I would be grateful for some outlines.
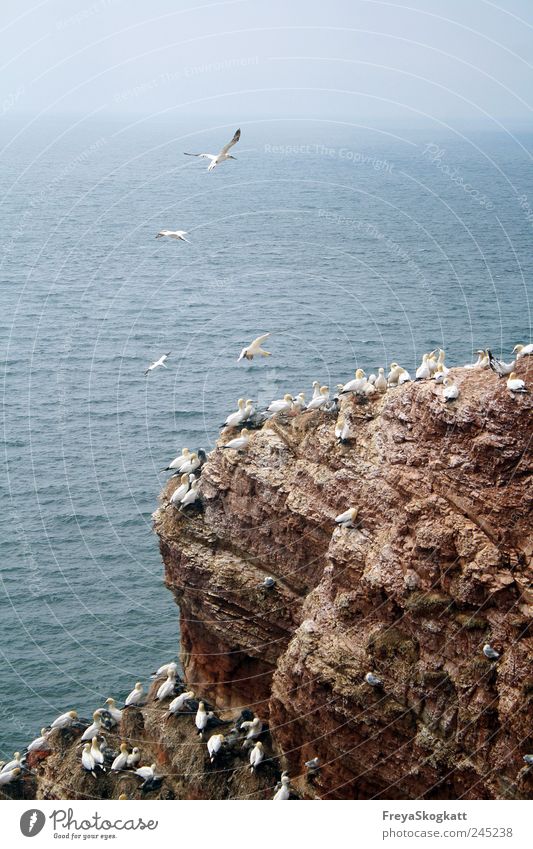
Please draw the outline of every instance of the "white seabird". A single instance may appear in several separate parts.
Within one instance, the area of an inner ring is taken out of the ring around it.
[[[423,356],[421,365],[417,368],[415,376],[415,380],[423,380],[428,379],[432,376],[432,372],[428,362],[429,356],[426,352]]]
[[[120,752],[115,758],[112,763],[111,767],[111,771],[118,771],[126,769],[128,763],[128,759],[129,755],[127,743],[121,741],[120,748]]]
[[[483,647],[483,654],[490,660],[498,660],[500,657],[500,653],[496,650],[487,642]]]
[[[246,428],[242,428],[239,436],[229,441],[220,447],[223,449],[230,449],[238,451],[245,449],[248,445],[250,440],[250,431]]]
[[[215,155],[207,153],[186,153],[183,155],[198,157],[211,160],[207,170],[210,172],[218,165],[229,159],[237,159],[227,152],[240,140],[241,130],[237,129],[232,139],[221,149],[219,153]]]
[[[17,767],[7,772],[0,774],[0,786],[6,785],[18,779],[21,774],[21,769]]]
[[[390,365],[390,370],[387,377],[387,381],[389,386],[397,386],[398,382],[400,376],[404,370],[398,363],[392,362]]]
[[[176,671],[170,670],[167,677],[166,681],[161,684],[156,693],[155,700],[163,701],[165,699],[174,694],[174,691],[176,683]]]
[[[293,402],[293,410],[295,413],[299,413],[306,409],[305,394],[301,391],[296,397]]]
[[[200,467],[201,461],[198,456],[197,452],[192,452],[189,457],[189,458],[185,463],[181,465],[178,471],[183,474],[189,474],[193,472]]]
[[[183,498],[189,490],[191,482],[195,480],[195,476],[192,473],[191,475],[183,474],[180,479],[180,485],[174,490],[168,502],[174,506],[178,506]],[[192,481],[189,480],[192,478]]]
[[[103,754],[100,749],[97,737],[93,736],[91,743],[90,752],[96,766],[103,768],[104,762],[104,758]]]
[[[135,770],[135,774],[142,778],[146,781],[146,780],[154,777],[156,769],[157,768],[155,762],[149,766],[144,766],[140,767]]]
[[[176,240],[181,240],[185,242],[189,242],[190,241],[184,237],[187,235],[187,231],[178,230],[174,231],[170,230],[161,230],[156,236],[155,238],[158,239],[162,237],[167,237]]]
[[[264,756],[263,744],[259,740],[251,750],[249,757],[250,767],[250,771],[253,773],[258,767],[263,760]]]
[[[378,687],[382,685],[382,680],[371,672],[367,672],[365,676],[365,682],[371,686]]]
[[[453,379],[446,377],[443,381],[444,390],[443,391],[443,396],[445,403],[452,402],[458,399],[460,394],[459,387],[451,380]]]
[[[386,392],[388,385],[387,380],[385,376],[385,371],[383,367],[378,368],[378,374],[375,381],[374,385],[375,385],[377,391],[382,393]]]
[[[289,800],[290,796],[290,778],[286,775],[281,775],[281,786],[274,795],[273,800]]]
[[[190,488],[186,494],[182,497],[180,504],[180,511],[184,508],[193,504],[200,499],[199,484],[200,486],[200,479],[195,479],[192,483]]]
[[[186,447],[182,448],[182,453],[172,460],[167,467],[166,467],[161,471],[179,470],[182,465],[187,462],[190,457],[191,451]]]
[[[449,372],[449,369],[446,369],[442,364],[438,364],[437,368],[433,376],[434,381],[438,385],[442,384],[444,380]]]
[[[339,394],[344,394],[353,392],[356,393],[362,392],[367,382],[364,370],[359,368],[355,372],[354,379],[345,384]]]
[[[293,396],[289,394],[285,394],[283,399],[279,399],[272,401],[267,410],[269,412],[274,413],[272,414],[287,412],[291,412],[293,405]]]
[[[216,756],[221,749],[224,739],[223,734],[216,734],[211,736],[207,742],[207,747],[211,763],[213,763]]]
[[[486,351],[482,349],[475,352],[478,356],[477,362],[470,366],[470,368],[476,368],[485,370],[489,368],[489,359],[488,355]]]
[[[172,661],[164,664],[159,667],[156,671],[151,674],[151,677],[156,678],[164,675],[168,676],[169,672],[173,672],[177,674],[178,670],[177,662]]]
[[[37,737],[28,745],[27,750],[28,753],[33,751],[44,750],[50,748],[49,743],[47,739],[47,728],[41,728],[41,736]]]
[[[533,343],[524,345],[522,344],[517,344],[513,349],[513,353],[516,353],[518,359],[523,358],[521,357],[532,355],[533,353]]]
[[[63,728],[71,726],[76,719],[77,721],[78,715],[75,710],[72,710],[59,716],[52,722],[51,727],[52,729],[59,728]]]
[[[116,724],[120,723],[122,719],[122,711],[116,707],[115,699],[108,697],[105,702],[108,711],[111,715]]]
[[[253,360],[254,356],[258,356],[267,357],[271,356],[271,353],[261,347],[266,340],[270,336],[270,332],[256,338],[246,347],[242,349],[237,361],[239,362],[244,359]]]
[[[207,724],[208,716],[206,711],[204,702],[200,700],[195,719],[195,724],[198,731],[199,736],[202,736],[204,731]]]
[[[16,768],[22,768],[22,763],[20,759],[21,752],[14,752],[14,758],[10,761],[5,764],[0,771],[0,774],[11,771]]]
[[[358,513],[358,508],[352,508],[347,509],[344,513],[338,515],[335,519],[335,523],[340,526],[346,528],[350,528],[354,527],[354,522],[357,517]]]
[[[398,382],[398,386],[404,385],[406,382],[410,382],[412,379],[409,373],[405,368],[401,368],[399,374],[397,384]]]
[[[312,384],[313,391],[312,400],[316,398],[320,397],[320,390],[321,386],[320,382],[315,380]]]
[[[516,365],[516,360],[510,363],[506,363],[494,357],[491,350],[487,348],[487,353],[489,360],[489,366],[499,377],[503,377],[509,375],[513,372]]]
[[[329,391],[329,387],[324,385],[320,387],[319,395],[315,398],[310,401],[306,408],[306,412],[322,408],[329,403],[330,399]]]
[[[259,737],[263,730],[263,722],[257,715],[253,720],[242,722],[240,728],[246,731],[246,736],[242,747],[248,748],[252,741],[258,737]]]
[[[101,733],[101,714],[102,712],[100,708],[93,713],[93,722],[84,732],[81,738],[81,742],[90,741],[96,735]]]
[[[91,742],[86,742],[83,747],[81,757],[82,768],[94,774],[95,762],[91,752]]]
[[[222,427],[230,428],[235,427],[242,423],[244,419],[245,413],[245,402],[244,398],[239,398],[237,402],[238,411],[229,414],[224,423]]]
[[[137,766],[140,760],[140,751],[138,747],[134,747],[131,753],[127,759],[127,767],[132,768]]]
[[[143,686],[141,682],[136,682],[134,688],[126,698],[125,703],[126,706],[135,706],[139,704],[142,700],[143,696]]]
[[[169,705],[168,710],[169,714],[173,715],[178,713],[182,710],[185,705],[186,701],[194,698],[194,691],[187,691],[177,696],[173,700]]]
[[[168,368],[165,364],[166,359],[168,358],[171,352],[167,352],[167,353],[163,355],[157,360],[151,363],[143,374],[147,375],[151,371],[159,367],[163,367]]]
[[[526,387],[525,382],[523,379],[517,377],[516,373],[512,372],[506,382],[507,387],[511,393],[518,393],[522,394],[528,391]]]

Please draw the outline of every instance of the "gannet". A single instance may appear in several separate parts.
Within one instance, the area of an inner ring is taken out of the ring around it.
[[[481,349],[475,352],[479,355],[477,361],[473,364],[472,368],[486,369],[489,368],[489,358],[485,350]]]
[[[134,706],[139,705],[141,701],[143,696],[143,686],[141,682],[137,682],[134,688],[126,698],[125,703],[126,706]]]
[[[351,439],[351,435],[350,426],[348,420],[344,420],[336,425],[335,431],[335,435],[339,443],[344,445],[348,443]]]
[[[157,360],[151,363],[143,374],[147,375],[151,371],[159,367],[163,367],[168,368],[165,364],[166,359],[168,358],[171,352],[167,352],[167,353],[163,355]]]
[[[129,754],[128,749],[127,743],[121,741],[120,748],[120,752],[115,758],[112,763],[111,767],[111,771],[118,771],[123,770],[127,767]]]
[[[431,351],[428,355],[427,363],[430,371],[430,376],[432,376],[436,370],[438,364],[438,360],[435,356],[435,351]]]
[[[111,715],[115,723],[119,724],[122,719],[122,711],[116,707],[115,699],[110,697],[106,699],[105,705],[107,705],[107,709]]]
[[[330,398],[329,393],[329,386],[320,386],[320,393],[318,397],[311,400],[307,406],[306,411],[310,411],[314,410],[319,409],[329,403]]]
[[[397,385],[399,377],[403,371],[402,367],[398,365],[395,361],[390,364],[390,369],[389,373],[387,377],[388,385],[393,386]]]
[[[81,755],[81,761],[83,769],[88,771],[95,775],[95,762],[91,752],[91,742],[86,742],[83,747]]]
[[[483,654],[490,660],[498,660],[500,657],[500,653],[493,648],[488,642],[483,647]]]
[[[200,499],[199,484],[200,486],[200,479],[195,479],[192,483],[190,488],[186,494],[182,497],[180,504],[180,511],[184,508],[193,504]]]
[[[445,402],[452,402],[456,400],[460,395],[460,391],[458,387],[452,380],[453,379],[446,377],[443,381],[444,390],[443,391],[443,397]]]
[[[71,726],[76,719],[77,721],[78,715],[74,709],[68,712],[61,715],[54,720],[51,725],[51,729],[58,728],[63,728]]]
[[[276,584],[276,582],[274,578],[270,576],[266,576],[260,586],[266,589],[272,589]]]
[[[301,391],[293,401],[293,411],[296,413],[302,412],[306,407],[305,398],[305,394]]]
[[[190,457],[191,451],[186,447],[182,449],[182,453],[172,460],[170,464],[165,468],[161,471],[167,471],[176,469],[179,470],[180,466],[187,462]]]
[[[357,393],[363,390],[366,383],[367,382],[364,370],[358,368],[355,372],[355,378],[344,385],[340,393],[341,395],[347,393],[353,392]]]
[[[351,507],[343,513],[339,515],[335,518],[335,522],[342,527],[346,528],[350,528],[354,527],[354,523],[356,518],[358,514],[358,508]]]
[[[140,751],[138,747],[134,747],[131,753],[128,757],[127,762],[127,767],[130,768],[136,767],[140,760]]]
[[[15,768],[8,772],[0,774],[0,786],[9,784],[19,778],[21,774],[21,768]]]
[[[182,499],[188,491],[190,487],[190,477],[194,482],[195,478],[193,474],[190,475],[184,474],[180,478],[180,484],[174,491],[169,499],[169,503],[175,506],[178,506]]]
[[[201,466],[202,462],[197,452],[192,452],[190,455],[188,460],[180,466],[179,471],[182,474],[190,474]]]
[[[518,378],[515,372],[512,372],[509,377],[506,383],[508,389],[513,393],[518,393],[522,394],[527,392],[524,380],[520,378]]]
[[[367,381],[369,383],[373,385],[375,384],[377,379],[377,375],[375,373],[371,373],[368,378]]]
[[[383,367],[378,368],[378,375],[374,384],[378,392],[386,392],[388,384],[384,372],[385,371]]]
[[[0,774],[11,771],[16,768],[22,768],[22,763],[20,759],[20,752],[14,752],[14,758],[10,761],[5,764],[0,771]]]
[[[366,397],[370,397],[376,394],[377,392],[376,386],[368,381],[367,381],[365,385],[363,387],[362,394],[366,396]]]
[[[216,166],[227,160],[236,158],[227,152],[239,141],[241,133],[240,129],[237,129],[231,141],[226,144],[217,155],[206,153],[185,153],[185,155],[198,157],[211,160],[208,168],[208,172],[212,171]]]
[[[513,353],[516,353],[518,359],[533,354],[533,343],[524,345],[522,344],[517,344],[513,349]]]
[[[320,761],[319,757],[314,757],[314,758],[308,761],[304,764],[307,768],[307,769],[311,771],[315,771],[319,769],[320,767]]]
[[[439,364],[433,376],[436,384],[442,384],[450,369],[445,369],[445,367]]]
[[[224,739],[223,734],[216,734],[211,736],[207,742],[207,747],[211,763],[213,763],[217,754],[218,754],[221,749]]]
[[[312,384],[313,392],[312,400],[313,399],[320,397],[320,389],[321,385],[320,382],[315,380]]]
[[[286,775],[282,775],[281,780],[281,786],[274,795],[273,800],[289,800],[290,796],[290,778]]]
[[[102,727],[101,716],[102,710],[98,708],[93,714],[93,722],[84,732],[81,738],[81,742],[92,740],[95,734],[101,734],[101,725]]]
[[[159,667],[155,672],[151,673],[151,677],[155,678],[164,675],[168,675],[170,671],[174,672],[177,676],[178,668],[176,661],[172,661],[164,664]]]
[[[271,334],[267,333],[256,338],[246,347],[242,349],[237,361],[239,362],[244,359],[253,360],[254,356],[270,357],[271,353],[261,347],[261,346]]]
[[[99,747],[98,738],[94,736],[91,742],[90,753],[94,761],[95,766],[100,766],[103,770],[104,761],[104,757]]]
[[[184,237],[187,235],[187,231],[175,230],[177,231],[166,230],[162,230],[154,237],[157,239],[163,237],[168,237],[172,239],[185,241],[186,242],[190,242]]]
[[[226,419],[223,426],[228,428],[237,427],[243,421],[246,414],[245,411],[245,401],[243,398],[239,398],[237,402],[238,410],[235,412],[230,414]]]
[[[220,447],[223,449],[230,449],[238,451],[245,449],[248,445],[250,440],[250,431],[246,428],[242,428],[239,437],[232,439]]]
[[[176,714],[180,712],[183,708],[187,700],[194,698],[194,691],[189,691],[181,694],[176,697],[169,705],[168,710],[169,714]]]
[[[365,682],[371,686],[378,687],[382,685],[382,681],[375,675],[371,672],[367,672],[365,676]]]
[[[516,360],[511,363],[506,363],[495,358],[490,349],[487,349],[487,353],[489,360],[489,365],[492,370],[497,373],[499,377],[503,377],[511,374],[516,366]]]
[[[195,718],[195,724],[198,731],[199,736],[202,736],[206,726],[208,717],[205,707],[204,702],[200,701],[197,712]]]
[[[157,691],[155,698],[157,700],[162,701],[170,696],[174,694],[174,691],[176,683],[176,671],[170,670],[167,677],[166,681],[161,684]]]
[[[245,721],[241,723],[241,730],[246,730],[246,736],[243,745],[246,749],[250,744],[250,742],[259,737],[263,730],[263,721],[257,716],[250,721]]]
[[[253,773],[258,767],[264,758],[263,744],[259,740],[251,750],[249,757],[250,767],[250,771]]]
[[[401,368],[397,383],[398,383],[398,387],[406,383],[411,381],[411,377],[409,373],[405,368]]]
[[[293,401],[293,397],[289,394],[285,394],[283,399],[279,399],[275,400],[271,403],[267,409],[268,412],[274,413],[288,412],[292,409]]]
[[[425,353],[423,357],[421,365],[417,368],[415,376],[415,380],[421,380],[430,378],[432,373],[430,366],[428,362],[429,356]]]
[[[49,743],[46,736],[47,734],[47,728],[41,728],[41,736],[36,738],[28,745],[27,749],[28,753],[34,751],[43,750],[49,748]]]
[[[135,774],[142,778],[145,782],[146,780],[154,777],[156,769],[156,764],[154,763],[149,766],[144,766],[140,767],[135,770]]]
[[[243,421],[247,421],[254,413],[255,411],[253,406],[254,402],[252,399],[247,399],[246,402],[244,412],[244,417]]]

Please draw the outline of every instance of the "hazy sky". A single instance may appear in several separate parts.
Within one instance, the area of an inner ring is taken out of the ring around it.
[[[533,88],[533,0],[369,0],[231,0],[227,3],[191,0],[3,0],[0,33],[0,116],[32,113],[178,114],[202,113],[211,115],[270,116],[313,117],[398,123],[435,119],[454,125],[529,126]]]

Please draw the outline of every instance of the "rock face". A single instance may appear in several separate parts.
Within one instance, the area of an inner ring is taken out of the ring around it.
[[[533,691],[531,481],[532,395],[510,396],[504,381],[489,371],[456,369],[451,372],[461,391],[459,400],[447,405],[434,381],[407,384],[361,403],[349,396],[340,403],[354,438],[340,446],[334,436],[335,415],[319,412],[274,418],[253,435],[246,452],[214,450],[202,471],[203,513],[184,516],[167,504],[176,482],[169,482],[155,520],[169,586],[181,608],[182,662],[189,685],[224,708],[251,707],[269,722],[274,747],[303,796],[329,798],[530,798],[533,794],[533,770],[524,769],[523,754],[533,751]],[[359,508],[355,529],[336,528],[333,518],[351,506]],[[319,756],[323,766],[313,782],[305,780],[305,760]],[[533,358],[522,358],[516,371],[533,386]],[[498,662],[487,661],[481,649],[487,641],[502,653]],[[370,670],[383,684],[373,688],[363,680]],[[268,574],[277,580],[271,591],[258,586]]]

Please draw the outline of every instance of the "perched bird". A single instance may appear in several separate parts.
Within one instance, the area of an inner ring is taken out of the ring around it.
[[[20,759],[21,753],[17,751],[14,754],[14,758],[10,761],[5,764],[0,771],[0,774],[11,771],[16,768],[22,768],[22,763]]]
[[[237,361],[239,362],[244,359],[253,360],[254,356],[259,356],[266,357],[271,356],[271,352],[266,351],[261,347],[262,345],[270,335],[270,333],[266,333],[256,338],[246,347],[242,349]]]
[[[140,751],[138,747],[134,747],[131,753],[127,759],[127,768],[133,768],[137,767],[137,766],[140,761]]]
[[[335,436],[340,444],[345,444],[350,441],[351,435],[350,431],[350,427],[348,421],[341,415],[338,419],[335,428]]]
[[[405,368],[401,368],[400,371],[397,382],[399,386],[411,381],[412,379],[409,373]]]
[[[99,746],[98,739],[95,735],[91,740],[90,754],[93,759],[95,767],[97,766],[104,770],[104,757],[102,752]]]
[[[524,380],[520,378],[518,378],[515,372],[511,372],[506,384],[509,391],[515,394],[522,394],[527,393],[527,389]]]
[[[320,759],[317,757],[314,758],[304,763],[306,767],[309,771],[313,772],[317,771],[320,767]]]
[[[52,722],[51,727],[52,729],[59,728],[65,728],[71,726],[78,718],[78,713],[74,710],[72,710],[59,716]]]
[[[144,766],[140,767],[135,770],[135,774],[137,775],[145,781],[150,778],[154,777],[156,769],[156,764],[154,763],[149,766]]]
[[[432,375],[431,368],[428,361],[429,356],[426,352],[423,356],[421,365],[417,368],[415,376],[415,380],[429,379]]]
[[[244,748],[248,748],[251,744],[251,742],[259,737],[263,730],[263,723],[261,719],[256,716],[252,720],[241,722],[241,731],[246,731],[246,736],[243,745]]]
[[[126,769],[128,762],[129,755],[127,743],[121,741],[120,747],[120,751],[113,761],[111,767],[111,771],[118,771]]]
[[[477,368],[483,370],[488,369],[490,364],[488,355],[486,351],[482,349],[480,349],[474,353],[478,354],[478,358],[476,362],[473,366],[473,368]]]
[[[126,698],[125,701],[125,706],[134,706],[139,705],[142,700],[143,696],[143,686],[141,682],[137,682],[134,687],[134,688]]]
[[[207,153],[185,153],[185,155],[198,157],[211,160],[207,170],[210,172],[218,165],[229,159],[237,159],[227,152],[240,140],[241,130],[237,129],[232,139],[221,149],[219,153],[215,155]]]
[[[527,754],[523,756],[523,761],[529,766],[533,766],[533,754]]]
[[[86,742],[83,747],[81,755],[81,760],[82,768],[87,771],[92,773],[96,778],[95,769],[95,762],[93,756],[91,752],[91,742]]]
[[[244,398],[239,398],[237,402],[238,408],[236,412],[229,414],[224,423],[222,427],[231,428],[236,427],[244,421],[246,416],[245,408],[246,406]]]
[[[193,472],[201,466],[202,462],[198,452],[192,452],[187,460],[180,466],[179,471],[182,474],[189,474]]]
[[[270,589],[274,587],[276,584],[276,582],[274,578],[270,576],[266,576],[260,586],[266,589]]]
[[[329,393],[329,386],[321,386],[320,391],[318,396],[310,401],[306,408],[306,412],[322,408],[329,403],[330,398]]]
[[[460,394],[459,387],[449,378],[444,378],[443,383],[444,390],[443,391],[443,398],[446,403],[454,401],[458,399]]]
[[[362,392],[364,388],[367,381],[364,370],[359,368],[355,372],[354,379],[345,384],[342,388],[340,395],[350,393],[357,393]]]
[[[169,503],[176,507],[178,507],[182,499],[186,494],[189,491],[191,483],[195,480],[195,476],[191,473],[190,475],[184,474],[180,476],[180,484],[176,488],[169,499]]]
[[[102,709],[97,709],[93,714],[93,722],[84,732],[81,738],[81,742],[92,740],[93,737],[101,733],[102,723],[101,714],[102,716]]]
[[[488,642],[483,647],[483,653],[487,659],[494,661],[500,659],[500,653],[493,648]]]
[[[312,400],[316,399],[316,398],[320,397],[320,390],[321,386],[320,382],[315,380],[312,384],[313,392]]]
[[[346,528],[350,528],[354,527],[354,522],[357,517],[358,513],[358,508],[352,508],[347,509],[344,513],[338,515],[335,519],[336,524],[340,525],[342,527]]]
[[[211,763],[213,763],[217,755],[220,751],[223,743],[224,742],[224,738],[222,734],[216,734],[211,736],[207,742],[207,747]]]
[[[382,686],[383,681],[371,672],[367,672],[365,676],[365,682],[371,686],[376,687]]]
[[[178,668],[176,661],[172,661],[164,664],[159,667],[155,672],[151,673],[151,678],[156,678],[164,675],[168,676],[170,672],[174,672],[177,676]]]
[[[161,684],[157,691],[155,698],[157,700],[162,701],[170,696],[174,694],[174,691],[176,683],[176,673],[173,669],[169,670],[167,678],[165,682]]]
[[[487,353],[489,360],[489,366],[500,378],[511,374],[516,366],[516,360],[511,363],[506,363],[495,358],[490,349],[487,349]]]
[[[433,373],[433,378],[436,384],[442,384],[448,373],[449,373],[449,369],[445,369],[442,364],[438,364],[437,368],[434,374]]]
[[[0,773],[0,787],[11,783],[19,778],[21,774],[21,769],[17,767],[9,771],[4,773]]]
[[[47,728],[41,728],[41,736],[37,737],[28,745],[27,750],[28,754],[30,752],[48,749],[50,748],[46,735],[47,735]]]
[[[374,383],[375,387],[378,392],[386,392],[388,385],[384,372],[385,371],[383,367],[378,368],[378,374]]]
[[[293,412],[296,413],[302,412],[306,407],[305,398],[305,394],[302,392],[297,395],[293,402]]]
[[[289,394],[285,394],[283,399],[279,399],[272,401],[267,410],[269,412],[274,414],[279,413],[290,412],[292,408],[293,404],[293,396]]]
[[[155,238],[158,239],[162,237],[168,237],[175,240],[181,240],[186,242],[190,242],[184,237],[187,235],[187,231],[175,230],[177,231],[165,230],[161,230],[156,236]]]
[[[107,709],[111,715],[116,724],[120,723],[122,719],[122,711],[116,707],[115,699],[110,697],[106,699]]]
[[[397,386],[398,382],[400,376],[404,370],[398,363],[392,362],[390,365],[390,369],[389,373],[387,377],[387,381],[389,386]]]
[[[188,491],[181,500],[180,505],[180,511],[184,508],[193,504],[200,499],[200,494],[199,490],[200,480],[196,478],[192,483]]]
[[[281,778],[281,785],[273,797],[273,800],[289,800],[290,796],[290,780],[288,776],[284,774]]]
[[[263,745],[259,740],[251,750],[249,757],[250,766],[250,770],[252,773],[257,770],[257,769],[264,758],[264,754]]]
[[[166,359],[168,358],[171,352],[167,352],[167,353],[163,355],[157,360],[151,363],[143,374],[147,375],[151,371],[159,367],[163,367],[168,368],[165,364]]]
[[[515,345],[512,352],[517,354],[517,359],[533,354],[533,343],[531,343],[526,345],[520,344]]]
[[[249,437],[250,431],[246,428],[242,428],[239,436],[229,441],[220,447],[223,449],[230,449],[240,451],[244,449],[248,446],[249,442]]]
[[[191,452],[187,447],[184,447],[181,454],[176,457],[167,467],[161,470],[162,471],[179,470],[182,465],[189,460]]]
[[[199,704],[197,712],[195,718],[195,724],[198,731],[199,736],[202,736],[207,724],[208,717],[207,713],[205,709],[205,705],[202,700]]]
[[[193,691],[188,691],[181,694],[174,698],[172,702],[169,704],[168,711],[170,715],[174,715],[178,713],[182,710],[186,703],[189,699],[193,699],[195,695]]]

